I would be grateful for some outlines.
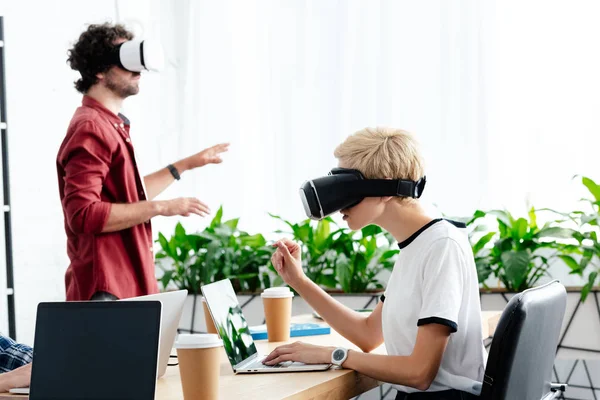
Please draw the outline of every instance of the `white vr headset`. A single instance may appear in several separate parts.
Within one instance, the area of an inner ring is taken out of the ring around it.
[[[140,72],[145,70],[158,72],[162,70],[164,66],[164,56],[162,46],[158,41],[148,40],[131,40],[116,46],[111,58],[110,63],[118,66],[126,70],[134,72]]]

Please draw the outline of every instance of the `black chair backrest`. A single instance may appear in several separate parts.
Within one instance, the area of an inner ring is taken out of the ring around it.
[[[494,334],[488,358],[481,396],[485,400],[539,400],[549,393],[552,379],[552,370],[565,311],[567,295],[564,286],[555,280],[545,285],[526,290],[514,296],[509,302],[502,314]]]

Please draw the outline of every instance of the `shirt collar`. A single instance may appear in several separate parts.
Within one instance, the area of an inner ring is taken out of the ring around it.
[[[113,124],[119,124],[123,123],[125,125],[130,125],[129,119],[120,113],[116,115],[105,107],[101,103],[89,96],[85,95],[83,96],[82,103],[83,106],[92,108],[100,112]]]

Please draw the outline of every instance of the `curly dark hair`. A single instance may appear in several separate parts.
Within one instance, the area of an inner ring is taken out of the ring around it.
[[[106,23],[102,24],[93,24],[89,25],[88,29],[81,34],[78,40],[68,52],[68,57],[67,62],[73,70],[79,71],[82,77],[75,82],[75,87],[80,93],[86,94],[90,87],[99,81],[95,74],[107,71],[112,65],[109,61],[111,52],[115,49],[114,42],[118,39],[124,39],[131,40],[135,36],[121,24],[115,24]]]

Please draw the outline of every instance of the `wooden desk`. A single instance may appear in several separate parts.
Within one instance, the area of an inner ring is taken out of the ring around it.
[[[340,369],[334,369],[318,372],[254,374],[234,374],[224,351],[221,358],[220,375],[220,399],[271,400],[287,399],[291,400],[304,399],[324,399],[331,400],[351,398],[377,387],[381,383],[376,380],[350,370]],[[179,400],[183,399],[178,367],[168,367],[166,374],[157,383],[155,400]],[[359,349],[336,332],[332,330],[330,335],[321,335],[296,338],[292,338],[293,341],[299,340],[316,345],[335,346],[342,346],[356,350]],[[485,338],[492,336],[501,312],[482,312],[482,330]],[[282,343],[272,343],[262,340],[255,342],[259,353],[266,354]],[[300,316],[292,318],[294,322],[315,322],[313,316]],[[372,353],[385,354],[385,349],[383,345]],[[7,398],[24,397],[8,395]],[[0,399],[5,398],[0,394]]]
[[[332,370],[317,372],[292,373],[242,374],[234,375],[224,352],[221,360],[220,399],[243,399],[272,400],[287,399],[291,400],[302,399],[325,399],[329,400],[353,398],[380,385],[378,381],[351,370]],[[157,384],[156,400],[182,400],[181,384],[177,367],[169,367],[166,374]],[[330,335],[323,335],[292,338],[292,342],[298,340],[311,344],[330,346],[341,346],[357,350],[359,349],[336,332],[332,330]],[[482,312],[482,327],[484,338],[491,336],[494,331],[501,312]],[[270,343],[264,340],[255,342],[259,353],[266,354],[282,343]],[[313,322],[317,321],[311,316],[293,317],[294,322]],[[371,352],[378,354],[386,354],[384,345]]]

